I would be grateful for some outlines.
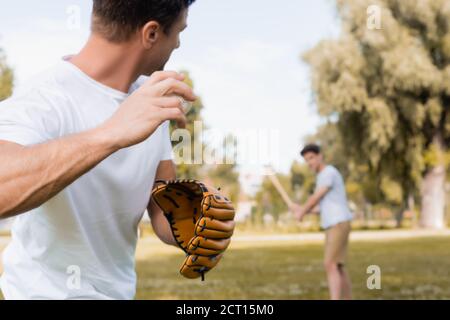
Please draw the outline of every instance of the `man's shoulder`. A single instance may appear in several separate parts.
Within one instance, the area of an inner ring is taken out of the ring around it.
[[[319,173],[319,177],[321,175],[328,175],[337,171],[337,170],[334,166],[328,165],[326,165],[323,170]]]
[[[340,174],[338,169],[335,166],[331,165],[327,165],[326,168],[326,170],[330,171],[328,172],[336,173]]]
[[[61,81],[68,76],[60,64],[57,64],[33,76],[15,89],[13,95],[8,99],[1,102],[5,106],[19,102],[33,102],[31,101],[48,102],[57,99],[66,99],[65,91],[62,90]]]
[[[328,168],[328,175],[333,177],[338,180],[335,181],[343,180],[343,177],[339,170],[335,167],[331,165],[329,165]]]
[[[319,173],[318,178],[324,177],[322,178],[328,177],[326,178],[331,177],[340,176],[340,173],[337,168],[331,165],[327,165],[322,171],[322,172]]]

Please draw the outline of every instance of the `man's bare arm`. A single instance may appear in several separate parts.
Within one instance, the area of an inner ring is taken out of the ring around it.
[[[122,104],[114,115],[98,128],[71,136],[32,146],[23,146],[3,141],[0,145],[0,219],[17,215],[38,207],[50,199],[110,155],[119,150],[139,143],[145,140],[164,122],[168,120],[175,120],[182,126],[186,120],[180,99],[173,97],[167,97],[168,94],[176,94],[188,101],[195,101],[195,96],[189,86],[182,82],[184,76],[171,72],[158,72],[153,75],[141,88],[137,90]]]
[[[6,218],[20,214],[35,208],[43,204],[111,154],[118,150],[106,135],[102,129],[96,129],[87,132],[42,144],[27,147],[13,143],[4,141],[0,141],[0,218]]]
[[[322,198],[329,192],[330,188],[326,187],[321,187],[323,188],[319,188],[311,197],[310,196],[304,206],[301,206],[297,204],[294,204],[289,208],[297,219],[302,220],[305,215],[313,211],[317,206]]]
[[[149,203],[148,207],[148,211],[155,234],[165,243],[169,245],[177,246],[177,244],[169,224],[167,220],[164,215],[163,211],[160,209],[152,198]],[[174,164],[171,160],[169,161],[162,161],[159,166],[157,170],[156,176],[156,180],[161,180],[165,181],[170,180],[176,180],[176,169]]]
[[[319,203],[322,198],[328,193],[330,189],[327,187],[323,187],[321,188],[320,188],[308,199],[303,208],[303,209],[305,213],[306,214],[312,211]]]

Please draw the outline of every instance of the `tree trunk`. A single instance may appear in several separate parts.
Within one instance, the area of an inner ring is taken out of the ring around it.
[[[422,206],[420,224],[421,228],[440,229],[445,228],[445,187],[446,171],[443,154],[443,141],[437,137],[434,142],[438,148],[438,153],[437,158],[440,159],[435,167],[428,171],[424,178],[421,190],[422,202]]]
[[[412,228],[417,229],[418,227],[417,215],[415,205],[415,200],[413,195],[411,193],[408,197],[408,209],[410,212],[412,216]]]
[[[396,224],[396,228],[399,229],[402,227],[403,222],[404,218],[404,214],[406,206],[404,205],[402,205],[397,211],[395,215]]]

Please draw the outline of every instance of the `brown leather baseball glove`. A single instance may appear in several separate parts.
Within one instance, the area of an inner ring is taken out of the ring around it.
[[[180,270],[181,274],[187,278],[194,279],[200,277],[204,280],[204,274],[216,266],[222,257],[224,252],[229,247],[235,226],[235,210],[230,200],[225,197],[217,190],[195,180],[176,180],[174,181],[158,181],[159,185],[152,191],[152,196],[156,203],[163,211],[170,224],[174,236],[180,248],[185,252],[187,256]]]

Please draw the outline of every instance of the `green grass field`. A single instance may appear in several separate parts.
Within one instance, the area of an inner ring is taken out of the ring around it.
[[[318,243],[301,243],[288,241],[270,242],[236,242],[231,247],[217,269],[208,274],[205,282],[185,279],[178,274],[178,268],[184,258],[178,249],[143,240],[138,247],[137,256],[137,266],[138,278],[137,299],[327,299],[328,295],[322,263],[322,245]],[[378,241],[368,242],[355,242],[351,244],[350,261],[350,270],[353,282],[355,299],[450,299],[450,237],[437,237],[383,242]],[[366,270],[369,265],[377,265],[381,267],[382,275],[382,289],[374,291],[368,290],[366,284],[368,276]]]
[[[322,263],[322,244],[302,244],[290,242],[279,242],[271,243],[257,242],[255,243],[240,243],[233,246],[222,261],[219,267],[208,275],[205,282],[186,280],[176,273],[183,256],[171,250],[162,254],[152,255],[152,250],[140,250],[141,257],[138,262],[138,299],[327,299],[328,295]],[[353,281],[354,299],[450,299],[450,237],[440,237],[384,242],[359,242],[351,244],[350,263],[350,271]],[[367,268],[370,264],[380,266],[382,273],[382,289],[374,291],[367,289]]]

